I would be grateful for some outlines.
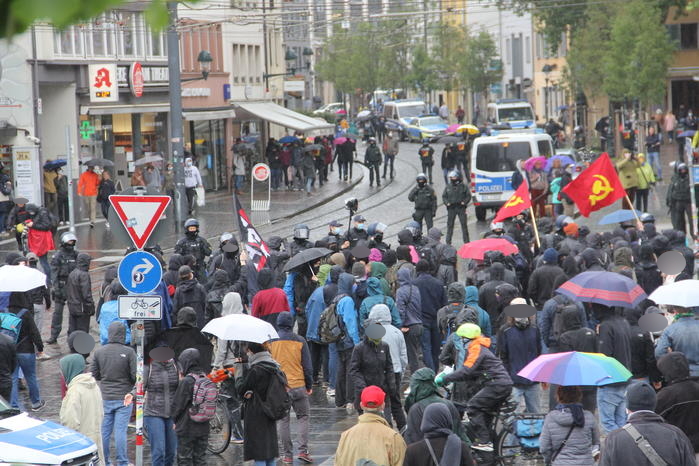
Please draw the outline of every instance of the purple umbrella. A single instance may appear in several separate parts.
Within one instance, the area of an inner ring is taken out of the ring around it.
[[[541,162],[543,168],[543,166],[545,166],[546,161],[546,157],[540,156],[536,156],[538,157],[532,157],[528,159],[524,162],[524,167],[526,171],[531,171],[534,167],[537,162]]]
[[[569,156],[564,154],[559,154],[553,156],[547,160],[545,167],[545,171],[549,172],[552,168],[554,160],[561,160],[561,165],[564,169],[567,165],[571,164],[575,165],[575,161]]]
[[[610,307],[618,306],[628,308],[633,308],[640,304],[647,296],[643,289],[631,279],[618,273],[602,271],[592,271],[580,273],[556,289],[557,293],[564,295],[574,301],[589,302],[601,304]]]

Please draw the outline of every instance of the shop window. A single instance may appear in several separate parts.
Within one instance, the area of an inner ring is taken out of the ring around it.
[[[690,49],[698,49],[698,44],[697,23],[689,23],[685,24],[680,24],[680,47],[685,50]]]

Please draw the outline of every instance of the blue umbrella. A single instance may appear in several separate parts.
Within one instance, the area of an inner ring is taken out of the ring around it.
[[[618,306],[628,308],[633,308],[639,305],[647,296],[643,289],[631,279],[618,273],[602,271],[590,271],[578,274],[555,290],[558,293],[566,296],[575,302],[589,302],[601,304],[610,307]]]
[[[570,164],[575,165],[575,161],[569,156],[564,154],[559,154],[553,156],[546,161],[545,169],[547,172],[551,170],[554,160],[557,159],[561,161],[561,167],[565,167]]]
[[[283,144],[298,142],[299,140],[297,137],[289,135],[288,135],[279,139],[279,142]]]
[[[677,137],[683,138],[684,137],[693,137],[696,132],[695,130],[686,130],[677,135]]]
[[[601,225],[608,225],[614,223],[619,223],[624,222],[635,219],[637,214],[640,217],[643,212],[636,211],[636,216],[633,210],[625,209],[620,209],[607,215],[606,215],[596,224]]]
[[[67,161],[64,159],[57,159],[53,160],[46,161],[43,167],[46,170],[54,170],[67,164]]]

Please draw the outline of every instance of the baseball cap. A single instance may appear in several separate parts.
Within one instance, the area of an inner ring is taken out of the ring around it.
[[[353,220],[355,222],[364,222],[367,220],[361,215],[356,215]]]
[[[329,223],[330,228],[331,227],[339,227],[343,226],[343,224],[336,220],[334,220]]]
[[[385,397],[385,393],[380,387],[373,385],[367,387],[362,391],[361,396],[361,406],[369,408],[376,408],[380,406],[384,403]]]

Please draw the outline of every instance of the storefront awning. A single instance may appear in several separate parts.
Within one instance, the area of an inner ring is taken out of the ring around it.
[[[168,103],[154,103],[152,104],[115,105],[109,105],[81,106],[80,110],[80,114],[99,115],[124,114],[141,113],[154,113],[169,112],[170,107]]]
[[[321,130],[332,131],[333,125],[323,120],[313,118],[296,112],[271,102],[244,102],[234,104],[239,117],[255,117],[263,119],[283,127],[306,133]]]
[[[191,110],[187,110],[183,111],[183,115],[184,119],[189,121],[212,120],[220,119],[235,118],[236,114],[235,110],[231,108],[232,109],[206,110],[197,111]]]

